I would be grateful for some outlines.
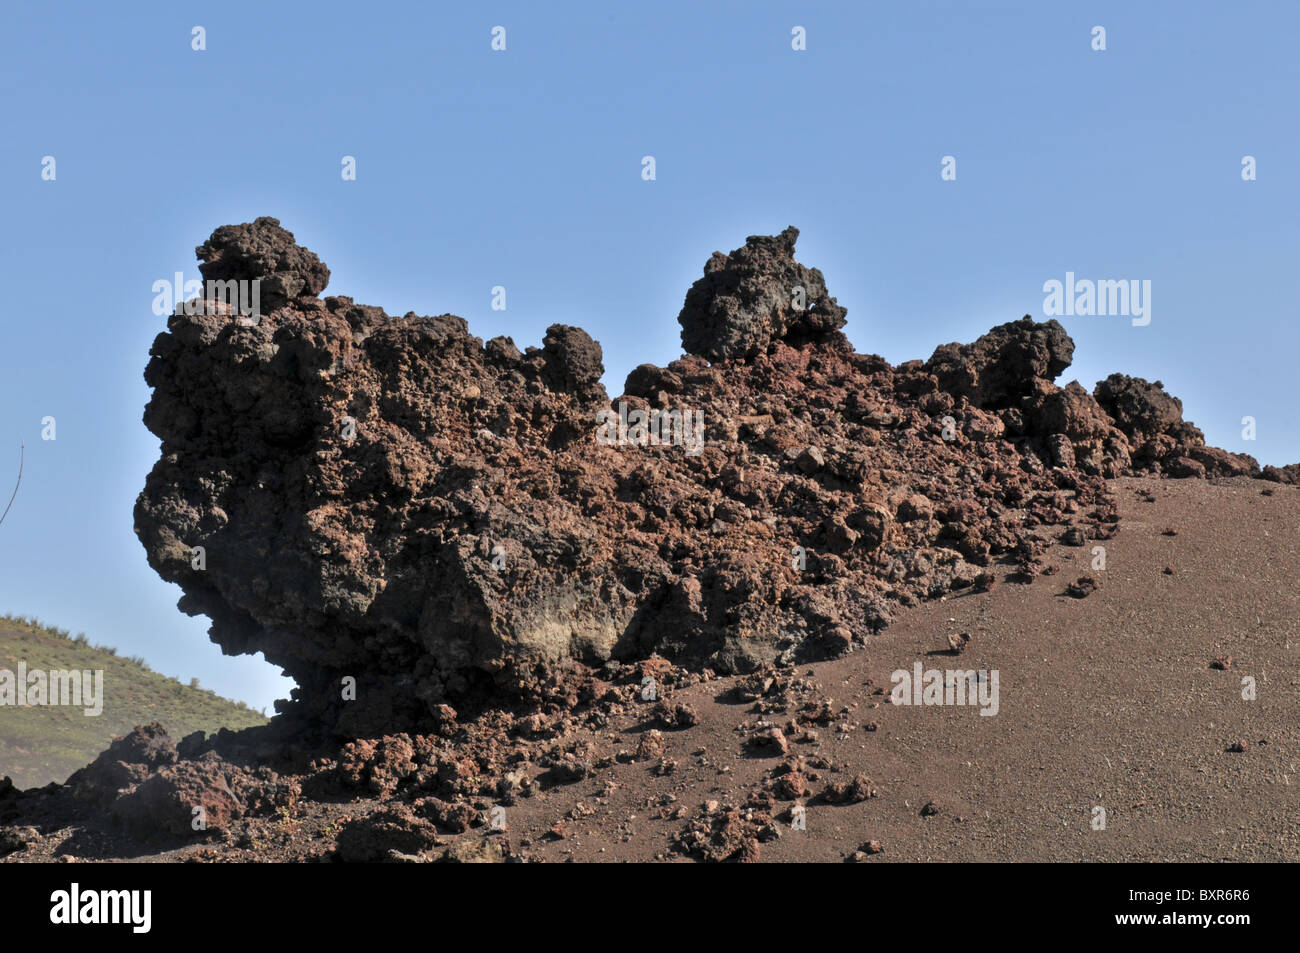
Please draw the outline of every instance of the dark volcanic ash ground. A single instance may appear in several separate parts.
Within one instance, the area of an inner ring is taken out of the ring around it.
[[[182,610],[212,618],[211,638],[229,654],[262,652],[300,685],[287,712],[348,738],[438,727],[444,705],[529,696],[568,660],[591,665],[661,656],[695,670],[742,674],[761,665],[834,656],[860,645],[901,607],[958,589],[991,585],[993,562],[1011,563],[1025,580],[1042,570],[1041,552],[1054,538],[1107,539],[1119,526],[1105,478],[1136,473],[1187,477],[1261,475],[1254,459],[1211,448],[1160,384],[1116,373],[1093,389],[1053,382],[1070,365],[1074,344],[1060,324],[1023,318],[896,368],[879,356],[855,353],[840,330],[846,319],[819,272],[795,261],[796,228],[711,256],[679,315],[685,356],[664,368],[639,365],[614,401],[604,392],[601,347],[579,328],[554,324],[538,349],[496,336],[485,343],[456,315],[398,317],[324,292],[329,270],[273,218],[218,229],[197,251],[205,279],[262,280],[262,316],[177,312],[154,343],[145,376],[154,393],[143,418],[163,446],[135,509],[135,527],[155,571],[183,588]],[[685,411],[685,424],[658,445],[640,445],[636,411]],[[355,700],[342,700],[345,679],[355,679]],[[1265,475],[1290,483],[1295,473],[1270,469]],[[205,567],[194,569],[194,547],[203,547]]]

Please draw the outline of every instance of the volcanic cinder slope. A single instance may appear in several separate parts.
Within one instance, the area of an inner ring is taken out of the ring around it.
[[[900,364],[854,352],[840,329],[846,321],[819,272],[795,261],[796,228],[711,256],[679,314],[685,356],[666,367],[638,366],[615,401],[604,392],[601,347],[579,328],[552,325],[539,348],[472,336],[463,318],[400,316],[324,293],[329,270],[272,217],[217,229],[197,251],[206,280],[261,280],[265,314],[245,318],[199,299],[179,307],[153,345],[145,376],[154,393],[143,418],[163,446],[135,509],[135,528],[157,573],[183,588],[182,610],[212,618],[211,638],[227,653],[263,652],[299,683],[290,711],[349,738],[437,726],[443,704],[518,695],[564,661],[638,660],[657,653],[684,665],[726,673],[844,653],[887,624],[899,606],[992,581],[991,564],[1009,561],[1025,579],[1040,572],[1045,526],[1108,539],[1119,521],[1105,478],[1145,474],[1193,477],[1261,474],[1254,459],[1211,448],[1160,384],[1115,374],[1089,391],[1053,382],[1071,363],[1074,344],[1058,322],[1022,319],[996,327],[970,345],[941,345],[928,360]],[[688,412],[678,438],[643,446],[636,411]],[[629,433],[601,423],[612,408],[627,418]],[[344,679],[356,679],[355,699],[343,700]],[[702,443],[692,445],[692,425],[702,420]],[[1294,481],[1292,469],[1264,474]]]

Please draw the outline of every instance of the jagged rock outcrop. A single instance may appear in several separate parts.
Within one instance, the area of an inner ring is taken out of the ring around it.
[[[537,685],[557,662],[638,659],[657,652],[686,664],[727,671],[845,651],[888,622],[893,608],[978,583],[995,559],[1013,563],[1027,579],[1039,572],[1049,528],[1069,523],[1093,539],[1114,534],[1117,520],[1103,479],[1139,465],[1163,472],[1257,470],[1248,458],[1212,454],[1150,388],[1119,382],[1091,395],[1075,382],[1060,388],[1052,380],[1068,366],[1074,346],[1060,324],[1022,319],[901,366],[852,351],[841,332],[846,313],[828,294],[821,274],[794,261],[795,228],[711,258],[679,316],[686,355],[663,368],[641,364],[612,402],[602,386],[601,347],[579,328],[552,325],[539,348],[474,337],[459,316],[395,316],[340,296],[321,297],[329,271],[273,219],[219,229],[199,250],[203,272],[271,283],[275,304],[256,320],[178,310],[154,343],[145,376],[154,393],[143,418],[163,447],[136,505],[136,530],[156,571],[182,588],[181,609],[212,618],[211,637],[228,653],[261,652],[299,682],[291,710],[348,736],[371,737],[435,722],[446,700],[496,697]]]
[[[846,311],[828,293],[821,271],[804,267],[793,258],[799,230],[790,226],[776,236],[749,236],[744,246],[727,255],[716,251],[705,265],[704,274],[688,291],[679,318],[683,350],[712,361],[742,359],[765,351],[773,342],[782,341],[792,344],[817,340],[848,348],[839,330],[846,322]]]
[[[1261,478],[1275,482],[1292,485],[1300,485],[1300,464],[1288,464],[1281,468],[1270,465],[1263,468],[1261,474]]]
[[[998,326],[968,345],[953,343],[940,346],[925,364],[925,370],[934,375],[941,390],[966,398],[974,405],[983,408],[999,408],[1013,405],[1020,399],[1032,395],[1034,382],[1041,380],[1052,381],[1072,364],[1074,345],[1062,326],[1054,318],[1039,324],[1027,315],[1019,320]]]
[[[221,832],[235,819],[251,814],[268,814],[278,808],[292,806],[300,793],[300,786],[293,779],[282,779],[265,766],[243,765],[229,761],[210,750],[195,758],[183,758],[163,727],[156,723],[138,727],[113,742],[95,761],[71,775],[65,788],[81,805],[106,815],[140,841],[180,836],[199,829]]]
[[[224,226],[215,230],[207,242],[196,249],[203,281],[260,280],[261,309],[274,310],[301,296],[318,294],[328,285],[329,269],[315,254],[297,245],[292,234],[280,226],[278,219],[263,216],[252,223]]]
[[[1096,385],[1094,395],[1100,406],[1114,419],[1116,426],[1128,440],[1135,465],[1176,477],[1260,475],[1260,467],[1253,457],[1206,446],[1202,431],[1189,421],[1183,421],[1181,400],[1168,394],[1159,380],[1152,383],[1140,378],[1114,373]]]

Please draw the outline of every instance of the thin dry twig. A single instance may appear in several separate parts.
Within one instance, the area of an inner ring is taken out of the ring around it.
[[[21,483],[25,458],[25,442],[20,437],[20,465],[16,485],[10,500],[3,514],[0,514],[0,524],[2,524],[8,513],[15,499]]]

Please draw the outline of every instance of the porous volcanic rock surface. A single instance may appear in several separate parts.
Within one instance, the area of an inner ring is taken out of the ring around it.
[[[480,339],[455,315],[397,317],[324,291],[329,270],[272,218],[217,229],[197,250],[203,276],[263,281],[261,316],[177,312],[154,342],[144,378],[154,391],[143,420],[163,445],[135,508],[135,527],[154,570],[183,589],[182,610],[212,618],[211,637],[227,654],[262,652],[300,686],[284,711],[348,739],[438,728],[451,705],[543,695],[576,701],[575,688],[547,689],[556,671],[662,656],[690,670],[735,673],[844,653],[888,623],[895,608],[960,589],[990,587],[997,561],[1032,579],[1049,540],[1074,527],[1099,540],[1115,534],[1119,519],[1105,479],[1133,473],[1199,477],[1260,474],[1256,461],[1209,447],[1160,384],[1114,374],[1094,390],[1053,382],[1069,365],[1074,345],[1060,323],[1023,318],[896,367],[876,355],[854,353],[840,330],[846,319],[818,272],[794,261],[795,228],[710,258],[679,314],[685,356],[663,368],[643,364],[628,375],[624,394],[611,401],[603,386],[601,347],[579,328],[552,325],[540,346],[520,349],[508,338]],[[704,446],[637,445],[636,412],[654,409],[702,414]],[[613,410],[627,414],[632,442],[599,440],[598,413]]]
[[[793,344],[817,338],[822,346],[851,350],[846,338],[836,332],[845,325],[847,309],[840,307],[827,291],[823,275],[817,268],[806,268],[793,258],[799,230],[790,226],[777,236],[750,236],[744,246],[727,255],[715,251],[704,267],[704,275],[688,290],[681,315],[683,351],[712,361],[753,357],[764,352],[777,340]]]

